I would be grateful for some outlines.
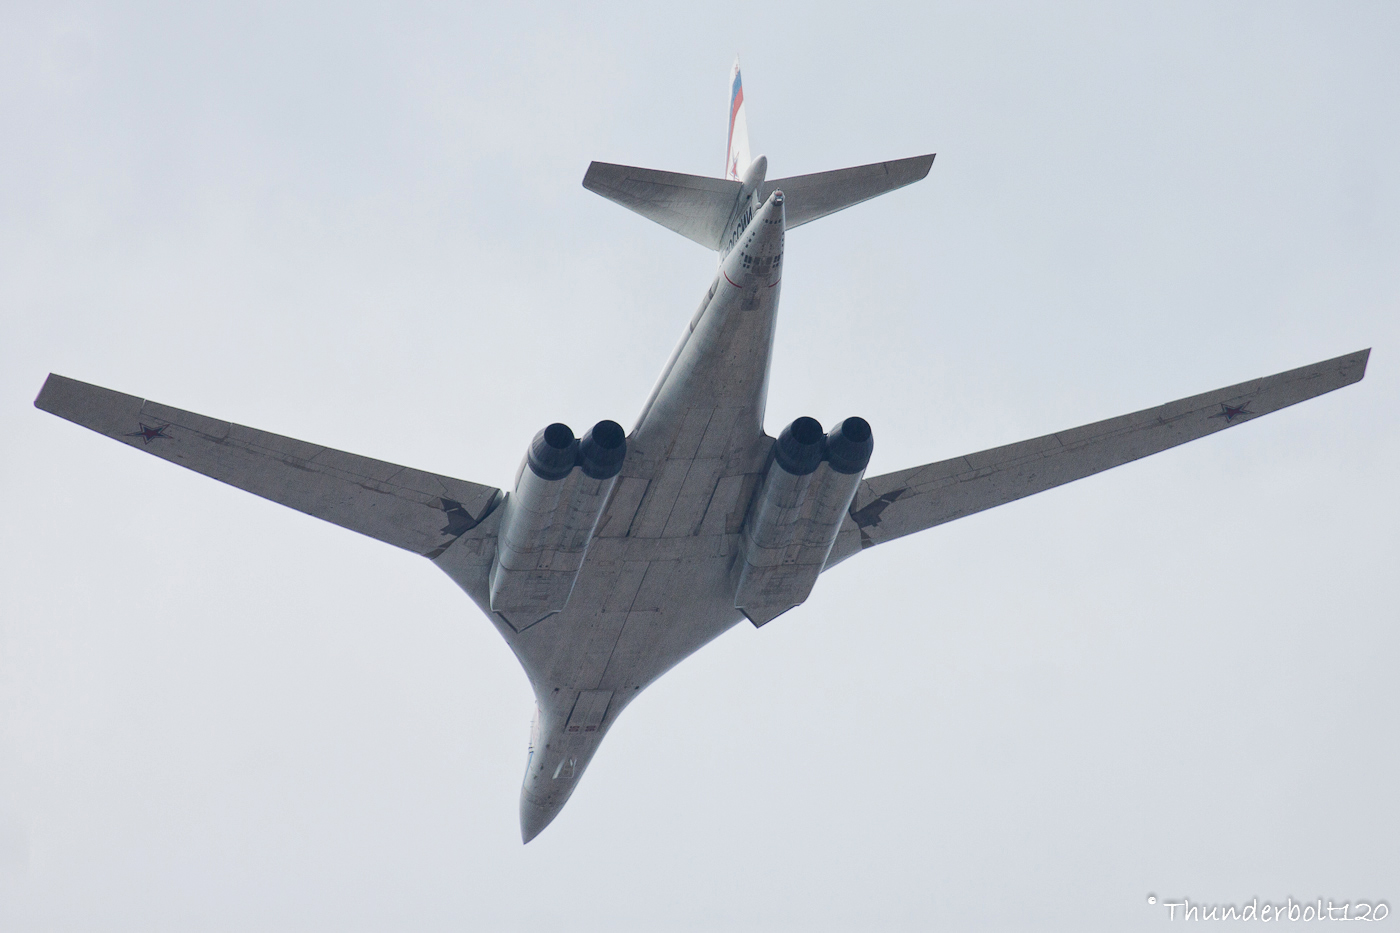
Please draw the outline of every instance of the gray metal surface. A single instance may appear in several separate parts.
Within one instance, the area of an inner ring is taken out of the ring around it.
[[[196,414],[57,375],[50,374],[34,403],[37,407],[160,458],[359,533],[433,558],[492,511],[502,496],[499,489],[363,457]]]
[[[513,628],[523,628],[550,614],[565,608],[584,560],[597,521],[616,480],[591,478],[577,467],[564,479],[546,481],[528,468],[522,471],[516,487],[505,503],[498,536],[497,557],[493,569],[490,603],[492,609],[510,620]]]
[[[590,166],[583,181],[583,186],[712,250],[719,250],[723,233],[741,189],[740,182],[594,161]]]
[[[748,517],[735,565],[736,587],[734,604],[758,627],[806,601],[826,564],[861,478],[860,473],[842,474],[822,462],[813,473],[795,476],[775,461],[770,467]]]
[[[787,227],[793,228],[923,179],[930,170],[936,155],[928,154],[920,156],[768,181],[760,189],[760,197],[765,199],[774,190],[782,190],[787,200]]]
[[[1025,441],[867,479],[861,485],[828,563],[828,568],[864,548],[1031,495],[1209,435],[1356,382],[1364,376],[1370,350],[1365,350],[1171,402],[1160,406]]]
[[[583,186],[714,251],[729,247],[723,236],[737,201],[742,205],[744,189],[739,181],[709,178],[594,161],[585,175]],[[926,155],[762,182],[757,191],[756,203],[764,203],[774,191],[782,190],[786,199],[786,226],[791,229],[926,178],[936,155]],[[761,155],[753,163],[762,165],[760,179],[768,163]]]
[[[780,288],[779,266],[770,260],[780,255],[784,241],[781,198],[770,197],[752,218],[740,245],[724,258],[715,284],[679,345],[629,442],[628,455],[566,609],[519,631],[498,613],[490,616],[528,673],[538,701],[537,733],[521,797],[522,835],[528,842],[558,814],[617,715],[652,681],[744,617],[735,607],[732,568],[748,506],[767,468],[772,438],[763,433],[762,420]],[[436,561],[489,615],[486,580],[493,557],[491,519],[443,553]],[[599,694],[609,694],[608,704],[592,731],[568,729],[580,703],[595,703]]]
[[[923,177],[933,156],[760,184],[762,165],[749,172],[753,197],[744,201],[745,184],[594,163],[585,185],[700,242],[716,242],[732,223],[740,231],[642,411],[563,610],[541,619],[522,620],[490,611],[490,582],[503,514],[499,489],[401,467],[216,420],[52,375],[35,402],[39,407],[177,464],[433,559],[486,613],[520,661],[534,689],[538,705],[520,803],[522,837],[528,842],[558,815],[618,714],[651,682],[744,617],[736,605],[736,574],[745,523],[772,459],[773,439],[762,430],[789,208],[804,222]],[[1369,352],[1361,352],[1061,433],[860,481],[825,566],[878,543],[997,505],[1196,439],[1361,379]],[[686,215],[695,199],[714,206]]]

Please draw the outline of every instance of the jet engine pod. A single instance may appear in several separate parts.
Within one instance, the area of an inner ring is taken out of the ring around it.
[[[864,418],[851,417],[840,423],[825,439],[826,459],[833,471],[843,474],[863,474],[873,452],[873,435],[869,424]]]
[[[514,491],[505,503],[491,575],[490,608],[519,631],[566,607],[598,520],[626,456],[626,434],[616,422],[602,420],[579,441],[567,425],[555,422],[537,434],[530,445]]]
[[[774,446],[774,454],[756,502],[745,523],[737,568],[736,606],[758,627],[807,599],[829,555],[873,451],[873,436],[868,422],[854,416],[840,423],[831,433],[824,436],[816,419],[799,418],[781,433]]]
[[[781,432],[774,446],[775,461],[789,474],[796,476],[806,476],[816,471],[823,459],[825,440],[820,423],[815,418],[799,417]]]
[[[535,475],[547,481],[558,481],[567,477],[577,463],[579,444],[571,429],[563,423],[553,423],[538,433],[533,440],[527,452],[527,464]]]
[[[626,455],[626,439],[624,429],[614,421],[606,420],[598,423],[582,439],[579,450],[579,464],[585,475],[595,479],[611,479],[619,473]]]

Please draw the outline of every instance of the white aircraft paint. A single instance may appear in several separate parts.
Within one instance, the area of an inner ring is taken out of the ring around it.
[[[747,528],[756,513],[758,491],[772,466],[774,438],[764,431],[764,410],[788,229],[925,177],[932,155],[768,182],[766,158],[749,160],[737,63],[732,83],[728,177],[713,179],[594,162],[584,185],[719,252],[720,267],[627,440],[627,456],[611,485],[585,550],[564,548],[572,584],[560,610],[540,617],[492,611],[492,569],[499,564],[498,530],[513,506],[501,490],[312,445],[52,375],[36,400],[36,406],[190,469],[428,557],[461,586],[492,620],[527,672],[539,704],[520,801],[522,836],[527,843],[559,814],[619,713],[656,678],[745,617],[737,603]],[[1253,419],[1363,378],[1369,351],[1363,351],[1037,439],[859,481],[821,564],[824,569],[873,545],[1074,480]]]

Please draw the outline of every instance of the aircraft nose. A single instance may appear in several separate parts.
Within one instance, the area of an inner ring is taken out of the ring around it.
[[[560,808],[551,808],[541,807],[523,795],[520,802],[520,816],[522,843],[527,844],[548,826],[558,814]]]

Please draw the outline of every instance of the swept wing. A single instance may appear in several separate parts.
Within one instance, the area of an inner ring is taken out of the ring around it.
[[[51,373],[34,403],[37,407],[153,455],[302,512],[433,559],[491,512],[502,494],[498,489],[368,458],[196,414]]]
[[[1073,481],[1225,429],[1361,380],[1371,351],[1367,349],[1322,362],[1183,399],[1153,408],[1013,444],[863,480],[826,565],[830,567],[860,550]]]

